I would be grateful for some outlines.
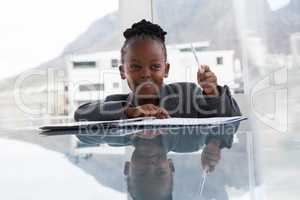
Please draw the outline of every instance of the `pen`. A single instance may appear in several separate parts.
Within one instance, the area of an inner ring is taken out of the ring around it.
[[[200,194],[199,195],[201,199],[202,197],[202,195],[203,191],[207,176],[208,172],[208,167],[205,167],[205,168],[202,175],[202,180],[200,190]]]
[[[203,73],[204,71],[203,67],[201,66],[203,65],[200,65],[199,59],[198,59],[195,48],[194,47],[192,42],[191,44],[191,48],[195,59],[200,71],[200,73]]]
[[[207,177],[208,173],[208,169],[209,170],[207,166],[203,169],[202,177],[198,190],[199,188],[201,189],[196,191],[198,191],[196,197],[195,195],[196,199],[202,199],[202,196],[203,192]]]

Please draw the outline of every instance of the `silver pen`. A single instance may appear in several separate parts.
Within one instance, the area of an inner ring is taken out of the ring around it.
[[[197,64],[201,74],[202,72],[203,74],[204,70],[202,66],[199,61],[196,51],[193,45],[193,43],[189,44],[191,45],[191,48],[195,59]]]
[[[199,186],[200,190],[198,190],[196,197],[196,199],[202,199],[202,196],[203,192],[207,177],[208,173],[208,169],[209,171],[208,167],[205,167],[202,174],[202,179]]]
[[[203,172],[202,177],[202,181],[200,189],[200,195],[199,193],[200,198],[202,198],[203,188],[204,190],[204,185],[205,185],[208,173],[208,168],[206,167]]]

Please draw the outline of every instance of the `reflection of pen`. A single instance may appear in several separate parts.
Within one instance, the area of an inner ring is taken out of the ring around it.
[[[202,181],[201,182],[199,195],[199,199],[203,198],[202,197],[203,190],[205,185],[208,173],[208,169],[209,171],[208,167],[205,167],[202,174]]]
[[[202,197],[202,195],[203,191],[207,176],[208,172],[208,168],[206,166],[205,168],[202,175],[202,181],[200,191],[200,197]]]
[[[191,43],[191,48],[195,59],[197,64],[201,74],[202,72],[203,74],[204,70],[202,66],[201,67],[199,60],[197,56],[196,51],[193,45],[193,43]]]

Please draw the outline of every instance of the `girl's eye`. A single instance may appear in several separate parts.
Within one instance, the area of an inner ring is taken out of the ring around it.
[[[153,64],[152,67],[152,69],[159,70],[161,67],[161,65],[159,64]]]
[[[143,67],[140,65],[136,64],[132,64],[130,67],[135,70],[141,69]]]

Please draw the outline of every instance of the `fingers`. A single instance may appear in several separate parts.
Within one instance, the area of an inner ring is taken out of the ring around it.
[[[217,78],[215,74],[212,72],[206,72],[204,73],[199,73],[198,80],[201,82],[207,82],[205,81],[212,82],[217,82]]]
[[[210,70],[209,66],[205,65],[202,65],[203,71],[205,72],[201,72],[201,71],[199,68],[197,75],[198,84],[199,84],[204,91],[206,95],[213,96],[218,96],[219,94],[218,90],[217,89],[217,78],[215,74]]]
[[[170,117],[168,111],[163,108],[155,106],[156,105],[150,104],[144,104],[146,105],[139,106],[137,107],[137,111],[135,115],[135,117],[148,117],[153,116],[161,119],[168,118]]]
[[[217,84],[216,83],[212,78],[211,81],[206,81],[200,82],[200,86],[205,90],[207,88],[213,88],[211,89],[217,88]]]
[[[200,65],[198,72],[200,73],[209,72],[211,71],[208,65]]]
[[[146,104],[142,106],[138,106],[137,108],[139,113],[139,116],[145,117],[154,116],[157,112],[157,107],[152,104]]]
[[[203,160],[202,158],[202,163],[208,166],[216,166],[218,163],[220,159],[221,158],[217,155],[204,155]]]
[[[210,172],[214,171],[215,168],[218,163],[218,161],[215,161],[203,160],[202,165],[203,169],[208,169],[209,173]]]
[[[163,108],[159,107],[157,111],[156,117],[161,119],[168,118],[170,117],[168,111],[167,111]]]
[[[212,82],[206,81],[208,82],[201,82],[200,85],[203,90],[205,95],[212,96],[219,96],[219,92],[217,87],[217,83],[216,82]]]
[[[207,167],[209,171],[210,172],[214,171],[215,168],[219,161],[220,161],[221,157],[221,152],[219,148],[213,148],[206,146],[205,146],[201,155],[201,161],[203,169],[205,169]]]
[[[217,79],[216,75],[212,72],[205,72],[204,75],[205,76],[204,79],[206,81],[216,81]]]

